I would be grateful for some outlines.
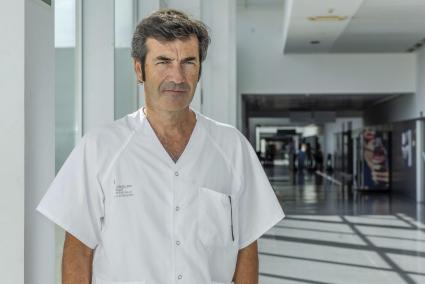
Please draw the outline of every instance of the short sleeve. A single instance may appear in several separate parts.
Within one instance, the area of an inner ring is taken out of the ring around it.
[[[243,162],[241,174],[242,183],[241,190],[239,197],[239,248],[241,249],[247,246],[259,238],[281,220],[285,216],[280,204],[259,160],[251,145],[245,137],[243,137],[242,148]]]
[[[89,247],[94,249],[99,242],[102,218],[104,214],[103,196],[100,184],[98,180],[97,168],[96,164],[97,150],[94,143],[90,143],[88,135],[85,135],[72,151],[48,189],[37,208],[38,211]]]

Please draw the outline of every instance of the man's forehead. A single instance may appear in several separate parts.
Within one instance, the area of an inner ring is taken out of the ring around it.
[[[148,54],[154,55],[161,54],[165,52],[169,52],[174,53],[176,52],[184,54],[188,56],[198,56],[198,50],[199,44],[198,40],[196,36],[192,35],[192,36],[185,38],[181,39],[177,39],[169,41],[165,40],[158,40],[154,38],[148,38],[146,41],[146,45],[148,50]]]

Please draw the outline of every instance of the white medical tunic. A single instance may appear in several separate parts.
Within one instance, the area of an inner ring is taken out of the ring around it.
[[[197,120],[187,146],[177,162],[173,161],[161,144],[141,109],[114,122],[88,132],[75,147],[65,162],[40,203],[37,210],[94,250],[92,284],[114,284],[227,283],[231,283],[235,270],[238,250],[249,245],[283,218],[284,214],[274,192],[254,151],[245,137],[234,127],[217,122],[195,111]]]

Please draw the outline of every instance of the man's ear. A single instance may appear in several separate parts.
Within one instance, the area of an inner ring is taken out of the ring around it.
[[[143,75],[142,77],[141,63],[140,61],[134,58],[133,59],[133,63],[134,69],[137,79],[137,81],[142,83],[143,81],[142,79]]]

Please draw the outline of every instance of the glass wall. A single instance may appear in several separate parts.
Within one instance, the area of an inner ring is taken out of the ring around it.
[[[75,0],[59,0],[55,2],[55,168],[57,173],[80,137],[80,131],[78,123],[79,119],[76,115],[79,107],[76,93],[76,78],[75,74],[76,50],[76,5]],[[64,230],[56,225],[56,283],[61,283],[61,264],[64,236]]]
[[[131,0],[120,0],[115,2],[115,83],[115,119],[119,119],[129,113],[136,111],[139,105],[137,93],[137,83],[135,73],[134,75],[133,62],[131,56],[131,42],[133,30],[136,24],[137,14],[137,1]]]
[[[76,115],[75,80],[75,0],[62,0],[56,1],[55,8],[55,89],[56,129],[56,159],[55,164],[57,172],[73,148],[77,139],[78,129]]]
[[[77,0],[56,0],[55,5],[55,111],[56,115],[55,136],[56,141],[55,150],[55,168],[57,173],[81,137],[82,101],[80,86],[80,79],[82,72],[81,51],[78,42],[79,34],[78,29],[81,12],[78,7],[82,2]],[[116,0],[114,4],[114,28],[115,44],[114,61],[115,65],[114,76],[115,89],[114,104],[114,118],[118,119],[137,110],[139,106],[137,81],[133,69],[133,62],[131,56],[131,42],[133,30],[137,23],[137,0]],[[56,283],[61,283],[61,265],[64,237],[64,230],[56,225]]]

